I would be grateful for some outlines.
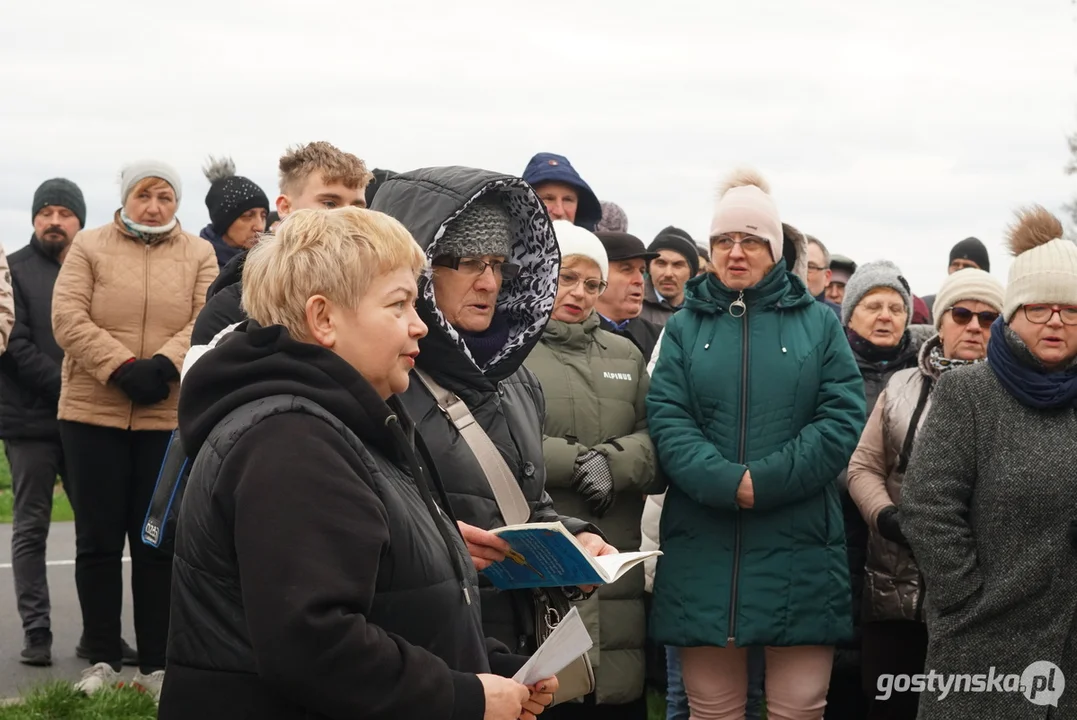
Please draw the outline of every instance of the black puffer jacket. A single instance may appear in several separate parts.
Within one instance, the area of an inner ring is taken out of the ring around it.
[[[28,245],[8,257],[15,308],[15,321],[6,351],[0,358],[0,439],[31,438],[53,438],[57,436],[57,408],[61,385],[61,365],[64,353],[55,341],[51,322],[53,289],[60,269],[60,263],[42,248],[38,240],[34,237]]]
[[[531,188],[519,178],[476,169],[451,167],[425,169],[405,173],[388,180],[376,195],[372,209],[384,212],[404,223],[431,260],[438,255],[434,239],[439,230],[479,196],[495,192],[503,195],[513,220],[512,259],[524,267],[520,275],[502,286],[496,310],[509,316],[510,334],[505,346],[480,370],[459,335],[448,325],[436,307],[432,282],[420,281],[419,314],[430,330],[421,341],[417,365],[437,382],[462,398],[503,456],[532,507],[532,521],[561,520],[572,534],[595,528],[579,520],[558,516],[546,491],[543,440],[545,404],[539,381],[521,364],[541,337],[551,313],[556,293],[560,256],[546,208]],[[462,521],[488,530],[505,524],[488,483],[474,454],[415,375],[402,399],[422,435],[443,480],[456,515]],[[533,651],[533,614],[529,592],[496,593],[482,580],[484,630],[519,652]]]
[[[218,333],[230,325],[241,322],[247,318],[241,306],[242,284],[242,273],[247,253],[246,249],[229,261],[221,270],[207,292],[207,301],[197,317],[192,331],[191,346],[209,344]]]
[[[188,456],[195,457],[177,527],[166,679],[160,705],[161,720],[253,717],[280,720],[367,718],[439,718],[443,720],[481,720],[486,705],[478,673],[494,671],[510,677],[524,661],[483,638],[475,572],[452,516],[436,506],[448,507],[439,481],[422,469],[410,421],[393,399],[386,404],[362,376],[333,352],[291,339],[281,326],[261,328],[251,321],[230,334],[187,373],[180,402],[178,422]]]

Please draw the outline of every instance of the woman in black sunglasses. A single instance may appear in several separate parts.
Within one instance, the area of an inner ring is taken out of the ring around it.
[[[872,703],[867,717],[871,720],[883,718],[916,720],[919,694],[894,692],[885,700],[876,699],[880,675],[922,674],[927,650],[927,630],[923,617],[923,579],[902,530],[899,511],[904,474],[915,435],[927,414],[934,385],[943,373],[985,360],[992,322],[999,317],[1003,301],[1003,286],[983,270],[967,269],[948,276],[937,296],[936,334],[921,347],[917,366],[895,373],[879,396],[848,468],[849,492],[869,528],[864,591],[861,602],[863,690]]]
[[[985,364],[943,375],[933,395],[934,406],[921,431],[907,472],[901,511],[902,525],[927,584],[928,649],[925,667],[944,677],[959,674],[1005,677],[1006,692],[957,692],[942,698],[937,691],[922,693],[918,717],[924,720],[955,718],[1077,717],[1077,693],[1067,686],[1077,679],[1077,483],[1073,464],[1077,453],[1077,245],[1063,238],[1062,224],[1042,207],[1022,212],[1008,239],[1014,254],[1001,315],[993,324]]]

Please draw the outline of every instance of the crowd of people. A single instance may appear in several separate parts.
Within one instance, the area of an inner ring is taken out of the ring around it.
[[[317,141],[290,149],[280,160],[276,201],[223,157],[207,163],[209,224],[196,236],[179,226],[182,177],[164,161],[139,161],[122,168],[119,207],[108,224],[87,230],[83,193],[67,178],[46,179],[32,196],[32,239],[6,259],[0,285],[0,434],[14,479],[13,569],[27,665],[50,666],[53,648],[44,555],[54,488],[59,477],[76,513],[76,574],[83,633],[75,652],[89,664],[75,688],[89,695],[122,681],[122,665],[138,666],[131,683],[159,699],[159,718],[574,718],[645,719],[648,686],[665,694],[667,720],[771,717],[775,720],[1066,717],[1077,708],[1072,691],[1051,707],[1030,703],[1021,692],[939,695],[881,685],[883,678],[928,673],[1017,673],[1043,660],[1077,678],[1077,507],[1070,468],[1077,435],[1077,247],[1041,206],[1020,210],[1006,238],[1015,257],[1005,286],[991,274],[988,250],[976,237],[952,246],[947,280],[923,299],[914,295],[895,258],[856,263],[784,219],[764,177],[752,170],[735,170],[722,186],[705,239],[669,225],[648,243],[630,232],[626,210],[599,197],[565,156],[539,152],[518,176],[464,166],[371,172],[357,156]],[[522,521],[559,521],[592,556],[659,548],[663,554],[610,585],[498,592],[481,572],[512,550],[490,530]],[[564,612],[577,607],[594,648],[555,676],[526,686],[512,679]],[[174,545],[167,550],[142,542],[144,521],[170,444],[188,458]],[[121,637],[124,544],[130,548],[135,645]]]

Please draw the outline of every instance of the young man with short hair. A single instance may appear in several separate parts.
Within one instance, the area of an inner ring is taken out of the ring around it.
[[[373,176],[367,169],[364,161],[352,154],[344,152],[327,142],[319,141],[290,149],[279,161],[280,194],[276,200],[276,208],[281,220],[295,210],[345,207],[346,206],[366,207],[365,191]],[[245,250],[226,264],[209,290],[206,304],[196,320],[191,339],[192,346],[207,344],[222,330],[247,318],[240,304],[242,289],[242,268],[247,255]]]

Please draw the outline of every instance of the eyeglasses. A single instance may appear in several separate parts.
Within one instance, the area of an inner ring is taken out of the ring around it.
[[[749,253],[759,253],[765,250],[769,250],[770,241],[754,236],[747,236],[738,241],[728,236],[722,235],[712,239],[712,246],[723,252],[731,252],[735,244],[739,244],[744,252]]]
[[[559,287],[566,289],[575,288],[582,282],[586,292],[591,295],[597,295],[604,291],[608,284],[603,281],[592,279],[582,280],[579,274],[563,271],[559,275]]]
[[[506,280],[510,280],[516,277],[520,272],[522,266],[512,262],[501,260],[485,261],[480,258],[458,258],[450,256],[443,256],[433,260],[432,265],[457,270],[466,275],[473,276],[481,276],[489,266],[495,276],[499,275]]]
[[[809,263],[807,267],[810,272],[820,272],[828,270],[830,268]]]
[[[992,325],[996,319],[1000,316],[1000,312],[990,311],[985,311],[975,312],[963,307],[951,307],[949,310],[952,318],[957,325],[964,326],[968,325],[975,316],[981,328],[986,328]]]
[[[1063,324],[1071,326],[1077,326],[1077,307],[1073,306],[1045,305],[1024,305],[1022,309],[1027,320],[1032,323],[1037,324],[1046,324],[1052,319],[1053,315],[1057,312]]]

